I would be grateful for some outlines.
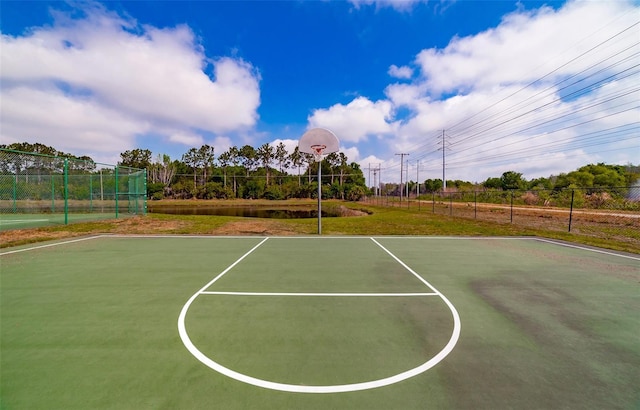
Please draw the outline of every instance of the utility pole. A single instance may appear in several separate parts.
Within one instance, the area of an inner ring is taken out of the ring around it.
[[[406,194],[407,202],[409,199],[409,162],[407,159],[406,165],[406,169],[405,173],[406,177]]]
[[[404,156],[408,156],[410,154],[406,153],[397,153],[394,155],[398,156],[398,154],[401,158],[400,171],[401,171],[400,180],[400,190],[399,188],[400,194],[400,202],[402,202],[403,181],[403,178]]]
[[[374,177],[374,181],[373,179],[374,186],[373,184],[374,192],[374,196],[377,197],[378,195],[377,177],[378,170],[379,169],[375,168],[373,169]]]
[[[381,175],[381,165],[377,163],[377,166],[372,167],[370,162],[368,168],[362,168],[368,170],[368,178],[367,182],[369,186],[374,188],[374,195],[378,195],[379,191],[380,193],[379,187],[379,183],[376,182],[376,177],[377,175]],[[372,182],[371,178],[371,174],[372,170],[374,174],[374,178]]]
[[[416,185],[416,201],[418,205],[418,210],[420,210],[421,202],[419,199],[420,188],[419,175],[419,160],[417,160],[416,167],[417,184]]]
[[[379,176],[378,183],[378,192],[381,199],[381,191],[382,179],[381,168],[381,164],[378,164],[378,178]]]
[[[419,182],[419,160],[417,160],[416,165],[416,172],[417,176],[416,183],[417,181],[416,188],[416,200],[418,200],[420,183]]]
[[[442,163],[443,179],[442,177],[443,183],[443,193],[446,189],[446,185],[445,168],[445,149],[446,151],[445,142],[445,130],[443,130],[442,133]]]

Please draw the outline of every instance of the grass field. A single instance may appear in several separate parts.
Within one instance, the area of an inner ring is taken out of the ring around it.
[[[298,237],[103,236],[2,249],[0,256],[1,407],[6,409],[175,408],[268,409],[299,408],[309,409],[540,408],[637,408],[640,404],[640,317],[640,257],[531,238],[374,237]]]

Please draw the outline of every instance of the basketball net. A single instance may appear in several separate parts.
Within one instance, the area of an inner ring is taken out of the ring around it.
[[[326,145],[312,145],[311,148],[314,152],[313,154],[315,159],[315,162],[321,162],[323,158],[323,152],[325,148],[326,150]]]

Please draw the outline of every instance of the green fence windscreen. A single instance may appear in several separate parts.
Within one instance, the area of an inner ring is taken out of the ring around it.
[[[146,214],[146,170],[96,163],[92,161],[43,155],[10,150],[0,149],[0,230],[25,228],[120,217],[130,215]]]

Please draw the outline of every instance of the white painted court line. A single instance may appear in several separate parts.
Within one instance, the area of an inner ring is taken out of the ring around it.
[[[36,246],[27,248],[4,252],[0,253],[0,256],[11,254],[28,251],[51,247],[68,244],[78,242],[104,237],[104,235],[99,235],[95,236],[87,237],[77,239],[54,243]]]
[[[6,225],[23,223],[40,222],[49,221],[49,219],[27,219],[23,220],[0,220],[0,225]]]
[[[194,235],[172,234],[105,234],[103,237],[136,239],[137,238],[146,239],[153,238],[186,239],[241,239],[254,240],[262,238],[266,237],[250,236],[246,236],[234,235],[236,236],[226,235],[221,236],[219,235]]]
[[[433,286],[414,271],[409,267],[402,261],[373,238],[369,238],[394,259],[407,270],[411,273],[424,284],[430,288],[439,295],[442,296]]]
[[[518,237],[502,237],[498,236],[494,237],[482,237],[450,236],[388,236],[384,237],[376,237],[380,239],[409,239],[407,240],[417,239],[440,240],[440,239],[451,240],[503,240],[526,241],[538,241],[560,246],[568,247],[582,250],[630,259],[635,260],[640,260],[640,257],[618,253],[617,252],[591,248],[574,244],[567,243],[539,237],[528,236]]]
[[[217,295],[248,296],[290,296],[313,297],[400,297],[423,296],[439,296],[439,293],[300,293],[256,292],[235,292],[213,291],[205,291],[200,294]]]
[[[532,238],[541,242],[577,249],[598,253],[630,259],[635,260],[639,260],[640,262],[640,257],[630,256],[632,255],[626,255],[614,252],[591,248],[555,241],[542,238]]]
[[[452,303],[443,295],[404,263],[373,238],[369,238],[388,254],[433,291],[422,295],[427,296],[439,296],[445,303],[453,314],[454,328],[450,340],[442,350],[422,365],[390,377],[366,382],[342,385],[296,385],[273,382],[246,375],[225,367],[209,358],[197,349],[188,336],[185,324],[186,315],[190,306],[198,296],[206,294],[215,294],[258,295],[258,293],[244,292],[210,292],[205,290],[265,242],[268,237],[246,253],[192,296],[183,307],[179,315],[178,324],[179,334],[185,346],[198,360],[210,368],[226,376],[245,383],[268,389],[288,392],[305,393],[333,393],[350,392],[371,389],[386,386],[400,382],[420,374],[431,368],[440,362],[453,350],[460,336],[461,324],[459,315]],[[281,295],[301,296],[301,294],[282,293]],[[327,295],[335,296],[339,294],[332,293]],[[361,296],[364,294],[353,294],[353,296]],[[383,294],[387,295],[399,295],[397,294]],[[320,295],[312,293],[311,295]]]

